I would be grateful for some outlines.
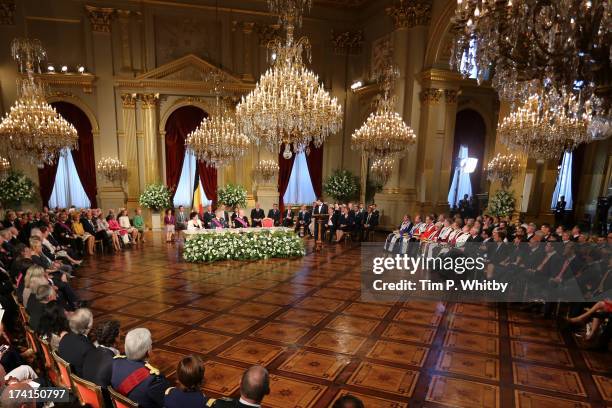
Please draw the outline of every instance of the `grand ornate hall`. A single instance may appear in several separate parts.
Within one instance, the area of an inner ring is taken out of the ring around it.
[[[612,0],[0,0],[0,407],[182,408],[223,407],[305,408],[612,408]]]

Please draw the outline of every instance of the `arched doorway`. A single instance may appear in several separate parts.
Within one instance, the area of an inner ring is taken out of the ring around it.
[[[456,120],[454,136],[453,159],[453,174],[455,171],[457,163],[460,158],[467,157],[477,159],[477,163],[475,169],[469,176],[469,181],[471,193],[470,195],[474,197],[481,192],[481,184],[486,135],[486,127],[485,122],[480,113],[472,109],[466,109],[458,112],[456,116]],[[455,180],[455,177],[451,177],[449,189],[457,191],[457,201],[463,198],[464,192],[458,190],[463,190],[465,186],[461,186],[459,179]],[[453,195],[451,190],[449,196]]]
[[[63,101],[50,103],[61,116],[76,128],[78,135],[78,148],[62,156],[52,165],[45,165],[39,172],[39,184],[43,205],[54,207],[68,207],[73,205],[77,207],[97,207],[97,187],[93,136],[92,125],[86,113],[74,104]]]
[[[199,107],[190,105],[179,107],[170,114],[165,124],[165,149],[166,171],[166,183],[173,192],[173,198],[175,206],[182,205],[191,207],[194,189],[200,184],[205,197],[209,200],[216,201],[217,177],[216,169],[209,167],[198,161],[190,154],[186,154],[185,141],[188,134],[197,128],[201,121],[209,115]]]

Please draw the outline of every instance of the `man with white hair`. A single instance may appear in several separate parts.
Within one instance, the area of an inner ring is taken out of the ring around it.
[[[154,367],[147,362],[152,350],[152,340],[150,331],[145,328],[136,328],[129,331],[125,338],[125,356],[116,356],[113,362],[111,384],[114,389],[138,404],[141,408],[163,408],[164,394],[170,385],[166,378]]]
[[[70,333],[64,335],[60,341],[58,349],[58,355],[63,359],[70,364],[73,371],[77,376],[82,377],[83,365],[86,354],[90,351],[95,349],[95,347],[88,337],[87,337],[93,325],[93,316],[91,310],[84,308],[78,308],[69,318]]]

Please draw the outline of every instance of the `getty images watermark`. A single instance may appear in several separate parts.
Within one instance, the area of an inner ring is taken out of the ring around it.
[[[581,302],[612,297],[611,248],[608,244],[585,244],[554,242],[532,243],[465,243],[461,248],[432,243],[405,242],[389,251],[383,249],[380,243],[363,243],[361,249],[361,275],[362,301],[404,301],[416,298],[426,298],[451,301],[500,301],[504,302],[554,301]]]

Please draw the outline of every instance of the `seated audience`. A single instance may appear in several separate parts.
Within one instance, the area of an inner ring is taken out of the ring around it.
[[[281,214],[277,203],[273,204],[273,208],[269,210],[267,217],[267,218],[271,218],[274,222],[274,227],[280,226],[281,222]]]
[[[363,235],[362,240],[367,240],[370,232],[373,232],[377,226],[379,222],[379,214],[376,208],[376,204],[371,204],[373,205],[368,206],[368,210],[363,224]]]
[[[83,247],[86,248],[88,254],[93,256],[94,252],[95,237],[92,235],[86,232],[80,219],[79,215],[76,211],[72,213],[72,220],[71,225],[73,236],[83,241]]]
[[[87,337],[93,325],[93,316],[90,310],[85,308],[81,308],[76,310],[69,318],[69,323],[70,333],[63,336],[59,343],[58,351],[58,355],[63,359],[70,364],[72,371],[79,377],[83,377],[83,366],[86,354],[95,347],[88,337]]]
[[[188,231],[192,231],[196,230],[203,229],[203,225],[199,218],[199,216],[197,212],[194,211],[190,213],[190,219],[187,224],[187,229]]]
[[[143,328],[137,328],[129,331],[125,338],[125,356],[120,356],[114,359],[113,364],[111,382],[113,389],[135,402],[142,408],[162,408],[164,404],[164,394],[169,385],[167,380],[159,370],[148,364],[147,360],[152,350],[152,340],[150,330]]]
[[[361,400],[353,395],[348,394],[341,397],[337,400],[333,404],[332,408],[365,408],[365,406]]]
[[[244,210],[240,209],[238,210],[238,214],[234,219],[234,228],[248,228],[249,226],[249,222],[244,212]]]
[[[178,364],[176,372],[176,376],[178,381],[178,387],[171,387],[165,391],[164,404],[164,408],[197,408],[214,406],[215,400],[207,398],[202,391],[202,387],[204,380],[205,369],[202,361],[198,356],[191,355],[183,358]]]
[[[221,229],[228,228],[228,221],[226,220],[225,213],[223,210],[217,210],[215,218],[212,218],[209,224],[209,229]]]
[[[121,228],[125,229],[131,238],[133,243],[137,243],[139,236],[139,231],[131,225],[129,217],[127,213],[127,210],[123,209],[120,213],[118,219],[119,224]]]
[[[349,207],[344,204],[341,208],[340,214],[338,217],[336,233],[336,242],[339,243],[343,238],[345,233],[351,233],[353,230],[355,221],[354,218],[354,213],[350,211]]]
[[[294,223],[292,207],[289,204],[286,209],[283,211],[282,222],[283,227],[292,227]]]
[[[113,247],[114,251],[117,252],[121,251],[120,236],[119,232],[120,226],[115,221],[117,229],[111,229],[109,221],[105,219],[101,211],[96,218],[97,226],[99,231],[103,231],[111,240]]]
[[[267,369],[261,366],[252,366],[244,372],[240,382],[240,397],[238,401],[226,399],[220,399],[216,400],[213,406],[220,408],[227,408],[238,407],[242,408],[255,407],[261,407],[262,401],[270,392],[270,388],[269,375]]]
[[[308,211],[305,205],[302,205],[299,212],[298,211],[298,216],[297,221],[295,225],[295,232],[299,234],[302,238],[307,232],[310,235],[312,235],[309,227],[311,220],[312,215],[310,211]]]
[[[83,364],[82,378],[92,382],[105,388],[111,384],[113,359],[120,354],[117,348],[119,339],[120,323],[116,320],[107,320],[97,325],[94,333],[96,341],[95,343],[96,347],[88,351],[84,357]]]
[[[207,205],[206,210],[203,215],[203,228],[210,229],[210,223],[215,216],[215,213],[213,212],[212,205]]]
[[[146,242],[144,240],[145,224],[144,219],[142,215],[142,211],[139,207],[134,210],[135,213],[132,221],[134,228],[138,231],[140,239],[142,242]],[[185,223],[182,224],[182,229],[185,229]],[[186,223],[186,218],[185,221]]]
[[[251,210],[251,223],[252,227],[261,227],[263,218],[265,218],[265,214],[264,210],[260,208],[260,204],[256,202],[255,207],[255,208]]]
[[[29,297],[28,303],[25,308],[29,316],[29,320],[28,324],[33,331],[40,332],[40,325],[42,317],[45,313],[45,309],[49,303],[56,300],[56,292],[50,285],[46,284],[47,285],[40,285],[37,289],[35,295]]]
[[[410,216],[406,213],[403,218],[402,222],[399,226],[398,229],[389,234],[384,245],[384,249],[389,252],[398,252],[403,254],[407,253],[407,247],[409,240],[410,236],[410,232],[413,226]]]
[[[41,337],[43,339],[47,341],[52,350],[57,351],[61,340],[70,330],[68,321],[65,310],[56,300],[54,300],[47,303],[43,311],[38,328],[36,331]]]

